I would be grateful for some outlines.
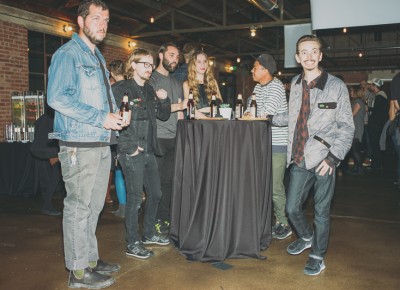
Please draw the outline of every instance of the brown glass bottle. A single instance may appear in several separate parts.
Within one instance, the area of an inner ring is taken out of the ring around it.
[[[218,109],[217,106],[215,92],[213,95],[212,93],[212,98],[210,104],[210,116],[211,118],[215,118],[217,114]]]
[[[191,90],[189,93],[187,105],[187,119],[190,120],[194,120],[195,118],[195,106],[193,98],[193,94]]]
[[[235,119],[237,120],[243,117],[243,105],[242,94],[238,94],[237,101],[236,100],[235,115]]]
[[[253,93],[251,97],[250,108],[250,115],[251,117],[256,118],[257,116],[257,110],[256,95],[254,94]]]
[[[126,93],[125,91],[121,106],[120,107],[120,115],[123,119],[122,121],[125,123],[129,122],[128,117],[129,119],[129,99],[127,91]]]

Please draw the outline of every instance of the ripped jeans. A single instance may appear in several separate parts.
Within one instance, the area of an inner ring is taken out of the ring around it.
[[[78,148],[74,147],[60,146],[59,158],[61,163],[62,173],[65,184],[67,195],[64,200],[63,221],[63,231],[65,260],[66,268],[70,270],[77,270],[87,268],[89,261],[97,261],[99,258],[96,235],[95,234],[99,215],[103,208],[108,184],[111,160],[111,156],[110,147]]]

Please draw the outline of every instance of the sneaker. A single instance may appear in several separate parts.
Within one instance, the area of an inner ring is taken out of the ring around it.
[[[100,289],[108,287],[114,284],[115,280],[114,278],[109,276],[98,273],[89,268],[85,268],[87,269],[84,269],[84,276],[80,279],[77,278],[73,272],[74,271],[70,271],[68,282],[68,287],[71,288],[81,288],[96,289]]]
[[[126,249],[126,255],[135,257],[141,259],[147,259],[153,256],[154,256],[154,254],[151,250],[147,250],[140,241],[138,241],[133,244],[128,245]]]
[[[304,274],[314,276],[314,275],[318,275],[326,268],[323,259],[319,259],[310,256],[305,266],[304,270]]]
[[[154,244],[161,245],[167,245],[170,243],[168,237],[165,237],[161,235],[155,234],[154,234],[152,238],[148,239],[150,238],[143,237],[142,240],[143,244],[148,245]]]
[[[292,255],[296,255],[301,253],[305,250],[309,248],[311,248],[312,242],[312,237],[308,239],[300,238],[291,243],[287,248],[287,252]]]
[[[164,235],[169,233],[170,226],[170,222],[166,219],[163,220],[159,219],[158,219],[155,224],[155,229],[157,234],[160,235]]]
[[[93,268],[91,268],[91,270],[104,275],[108,275],[112,273],[118,272],[121,268],[122,267],[118,264],[114,263],[109,263],[105,262],[100,259],[97,261],[97,265]]]
[[[281,240],[286,238],[290,236],[292,233],[291,227],[282,223],[275,225],[275,231],[273,234],[273,238],[275,238]]]
[[[372,166],[371,165],[371,159],[368,159],[368,158],[364,160],[362,165],[366,167]]]

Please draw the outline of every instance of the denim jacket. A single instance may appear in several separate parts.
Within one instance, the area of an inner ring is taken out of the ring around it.
[[[143,89],[147,91],[147,99],[140,98],[138,93],[139,87],[133,79],[117,82],[118,86],[114,86],[113,89],[118,104],[121,104],[125,92],[127,92],[129,97],[129,105],[131,112],[131,121],[129,126],[120,131],[118,142],[117,150],[119,154],[126,154],[131,155],[137,150],[139,146],[146,152],[150,150],[147,148],[148,140],[148,131],[149,121],[152,123],[152,139],[151,141],[152,149],[155,155],[162,155],[157,138],[157,127],[156,118],[165,121],[170,117],[171,111],[170,99],[168,98],[162,100],[158,98],[152,86],[147,83],[144,85]]]
[[[350,148],[352,143],[354,132],[354,125],[349,97],[348,90],[345,84],[338,78],[323,71],[321,76],[316,85],[310,92],[310,112],[307,124],[309,136],[304,147],[304,153],[305,167],[309,169],[313,168],[326,158],[331,162],[337,166],[343,160]],[[288,125],[289,133],[287,156],[288,166],[292,161],[292,149],[296,125],[302,102],[302,75],[293,78],[291,86],[291,90],[289,102],[289,112],[273,116],[272,121],[273,125],[282,126]]]
[[[75,32],[71,40],[56,51],[52,58],[51,65],[49,69],[49,78],[47,96],[49,105],[55,109],[54,129],[53,133],[48,134],[50,139],[57,139],[69,142],[110,142],[111,131],[102,127],[104,123],[107,115],[110,111],[107,95],[106,86],[101,67],[97,57],[92,52],[89,48]],[[94,51],[101,61],[106,73],[108,82],[109,73],[106,67],[106,62],[97,47]],[[116,104],[111,89],[110,92],[114,113],[116,110]]]

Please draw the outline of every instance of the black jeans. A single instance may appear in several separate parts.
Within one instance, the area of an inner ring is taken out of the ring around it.
[[[161,195],[159,174],[156,160],[153,153],[140,153],[135,156],[126,155],[119,158],[125,178],[127,193],[127,201],[125,209],[126,238],[128,245],[141,240],[138,232],[139,228],[138,223],[138,211],[142,202],[142,192],[144,187],[147,195],[146,200],[144,217],[143,236],[150,238],[154,235],[155,229],[154,227],[157,210]]]
[[[175,146],[176,140],[175,138],[169,139],[158,138],[159,145],[163,154],[162,156],[157,156],[156,160],[157,160],[159,172],[161,183],[161,187],[162,195],[157,214],[157,219],[163,220],[165,219],[170,220],[170,210],[172,189],[173,175],[174,170],[175,152]]]

